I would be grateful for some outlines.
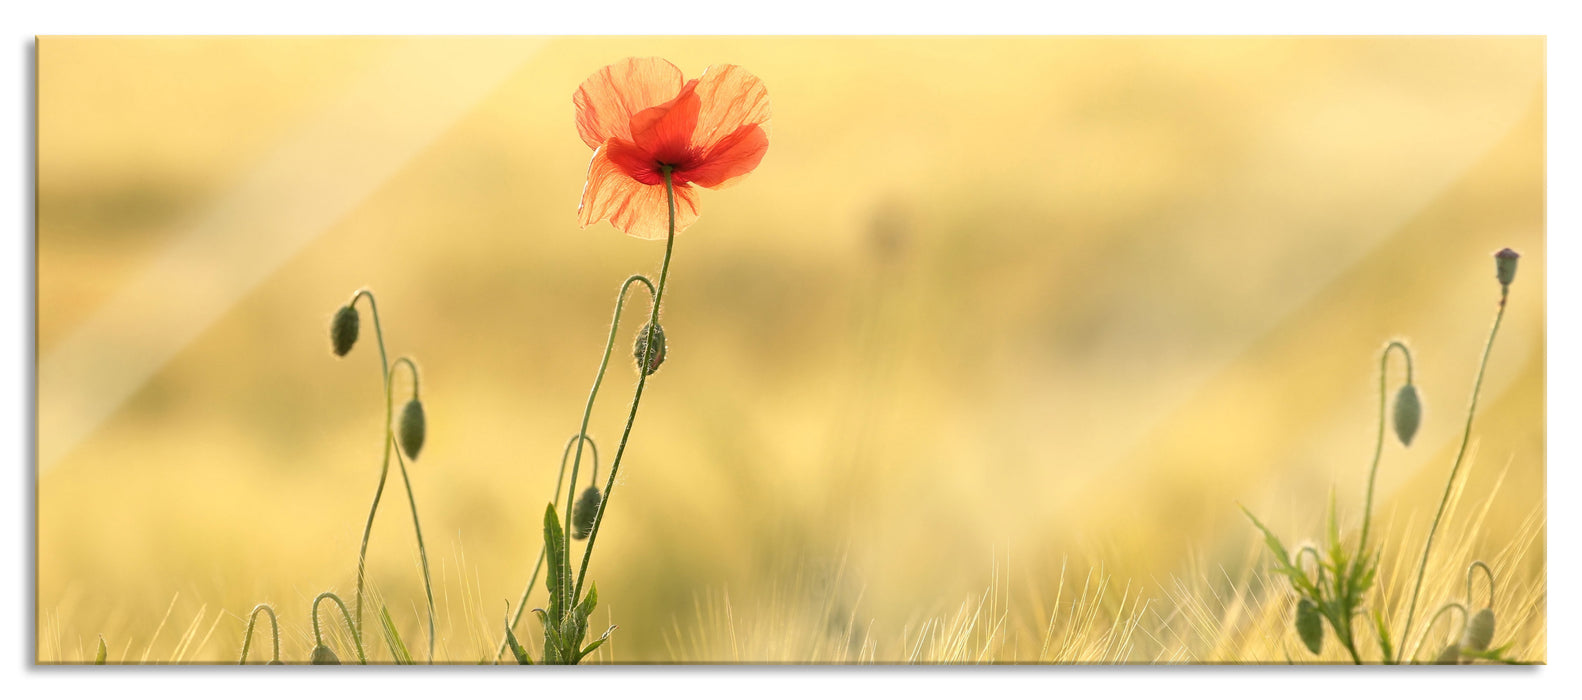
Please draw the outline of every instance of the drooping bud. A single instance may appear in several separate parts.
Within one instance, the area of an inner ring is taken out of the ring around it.
[[[1298,604],[1295,624],[1301,640],[1311,653],[1318,654],[1322,648],[1323,634],[1322,619],[1316,606],[1311,599],[1304,597]]]
[[[272,659],[264,665],[284,665],[283,662],[278,659]]]
[[[653,327],[653,336],[654,346],[649,356],[648,365],[644,374],[650,375],[654,373],[665,360],[667,344],[665,334],[662,327],[656,324]],[[650,324],[645,324],[638,332],[634,349],[634,357],[641,371],[644,356],[648,346]]]
[[[1516,271],[1519,254],[1510,248],[1505,248],[1495,253],[1497,278],[1502,286],[1508,286],[1512,283]]]
[[[360,322],[359,314],[352,305],[347,305],[340,308],[333,318],[331,330],[332,349],[335,355],[344,356],[350,351],[358,338]]]
[[[310,662],[313,665],[339,665],[340,662],[336,654],[329,648],[322,644],[318,644],[312,651]]]
[[[1479,652],[1486,651],[1492,641],[1495,630],[1495,617],[1493,611],[1488,608],[1483,608],[1476,613],[1468,624],[1462,638],[1461,645],[1470,650]]]
[[[400,445],[408,458],[416,460],[426,438],[426,422],[423,408],[421,403],[418,399],[414,398],[405,405],[401,414],[398,435]]]
[[[580,496],[574,505],[572,521],[573,527],[573,539],[582,540],[588,537],[592,529],[601,501],[601,493],[597,487],[590,486]]]
[[[1409,446],[1420,425],[1422,408],[1418,393],[1413,384],[1406,384],[1401,388],[1396,397],[1393,414],[1393,426],[1396,433],[1403,445]]]
[[[1459,663],[1460,659],[1460,646],[1454,642],[1444,647],[1433,663],[1437,665],[1455,665]]]

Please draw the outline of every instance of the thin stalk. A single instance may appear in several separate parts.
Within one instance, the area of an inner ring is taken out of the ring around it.
[[[1382,453],[1382,448],[1385,441],[1386,409],[1388,396],[1386,380],[1389,354],[1392,349],[1398,349],[1406,362],[1406,385],[1413,384],[1413,364],[1409,349],[1399,341],[1391,341],[1382,352],[1380,358],[1379,385],[1380,396],[1377,439],[1370,469],[1366,494],[1364,517],[1356,560],[1359,566],[1366,562],[1365,554],[1371,522],[1371,515],[1376,475]]]
[[[272,661],[279,662],[280,658],[280,647],[278,619],[271,605],[265,604],[259,604],[252,610],[244,635],[244,644],[241,651],[239,665],[245,665],[248,655],[258,614],[262,612],[268,612],[272,628]]]
[[[319,617],[319,604],[326,599],[330,599],[337,605],[343,616],[353,637],[354,647],[360,662],[366,666],[367,661],[363,651],[360,632],[355,626],[344,602],[334,592],[325,592],[318,595],[313,602],[311,612],[311,618],[315,644],[323,646]]]
[[[621,460],[624,454],[649,372],[647,371],[654,348],[654,330],[657,326],[663,296],[666,286],[673,249],[675,230],[675,207],[673,178],[670,166],[664,166],[663,171],[666,186],[669,223],[665,254],[648,326],[648,336],[645,340],[643,356],[638,366],[638,379],[626,424],[611,465],[609,477],[584,552],[572,598],[573,605],[581,599],[580,595],[596,540],[615,485]],[[568,510],[568,530],[569,534],[569,514]]]
[[[435,643],[435,605],[431,582],[429,565],[419,522],[418,513],[412,488],[403,457],[398,449],[396,457],[410,505],[421,563],[428,606],[429,642],[429,664],[433,663]]]
[[[387,478],[392,434],[391,424],[393,419],[389,382],[389,365],[376,300],[370,289],[360,289],[354,296],[350,304],[354,306],[358,299],[366,297],[374,322],[381,364],[381,384],[385,390],[387,411],[384,423],[384,452],[378,481],[363,535],[359,552],[356,588],[354,599],[356,612],[355,621],[360,633],[361,627],[365,580],[365,565],[371,530]]]
[[[1440,502],[1426,540],[1408,610],[1408,618],[1401,637],[1403,655],[1412,624],[1432,545],[1445,510],[1458,472],[1466,453],[1478,398],[1491,350],[1506,308],[1508,288],[1503,286],[1497,313],[1486,343],[1472,390],[1461,441]],[[1404,658],[1398,654],[1397,662]]]
[[[566,471],[567,463],[572,446],[585,440],[592,446],[595,471],[597,467],[597,447],[590,437],[582,434],[571,436],[564,448],[554,493],[553,501],[558,501]],[[516,611],[510,621],[509,629],[513,629],[519,622],[526,609],[525,605],[536,582],[545,558],[544,546],[541,541],[541,549],[529,580],[518,602]],[[503,637],[496,654],[496,659],[501,658],[509,642]]]
[[[1445,613],[1453,610],[1461,613],[1462,627],[1453,637],[1459,639],[1465,631],[1469,617],[1467,609],[1459,603],[1451,602],[1441,607],[1425,626],[1425,630],[1431,630],[1433,626]],[[1416,657],[1427,638],[1426,632],[1424,636],[1414,648],[1412,654],[1406,658],[1412,663],[1416,663]]]

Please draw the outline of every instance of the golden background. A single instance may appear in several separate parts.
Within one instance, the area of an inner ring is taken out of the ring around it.
[[[440,660],[470,663],[489,656],[538,553],[541,515],[597,366],[618,284],[632,272],[656,273],[664,246],[575,222],[589,151],[575,133],[570,94],[589,73],[624,56],[663,55],[694,78],[712,63],[739,63],[766,81],[774,109],[768,157],[741,185],[702,195],[702,218],[678,238],[663,314],[671,353],[647,389],[590,573],[602,595],[596,619],[621,625],[602,661],[832,661],[871,638],[876,660],[904,659],[922,627],[990,591],[1005,617],[1001,658],[1033,657],[1053,599],[1108,575],[1107,615],[1147,599],[1147,628],[1118,659],[1225,660],[1188,636],[1164,638],[1174,581],[1226,586],[1253,563],[1257,537],[1237,506],[1244,503],[1291,543],[1317,535],[1332,484],[1346,528],[1356,526],[1375,433],[1378,351],[1393,336],[1412,344],[1426,419],[1412,449],[1386,444],[1376,519],[1414,557],[1455,452],[1468,393],[1498,295],[1490,253],[1508,245],[1524,255],[1482,396],[1466,493],[1489,511],[1468,551],[1489,559],[1523,536],[1532,545],[1500,571],[1544,591],[1545,44],[1541,38],[60,38],[38,40],[38,289],[37,660],[90,660],[102,634],[114,661],[235,661],[248,609],[269,601],[281,611],[287,658],[307,658],[309,600],[325,589],[350,599],[362,526],[378,473],[383,410],[371,316],[348,358],[329,353],[329,316],[362,285],[376,291],[391,359],[408,353],[420,364],[430,439],[411,470],[436,582]],[[393,468],[370,545],[369,574],[415,653],[425,656],[422,590],[405,497]],[[633,323],[623,325],[590,430],[609,465],[631,397]],[[1543,659],[1542,613],[1518,652]],[[517,629],[536,645],[539,624],[529,615]]]

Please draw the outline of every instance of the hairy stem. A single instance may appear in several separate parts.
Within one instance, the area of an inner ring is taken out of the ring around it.
[[[577,577],[572,598],[573,604],[579,600],[596,540],[611,498],[621,462],[649,374],[648,370],[655,343],[654,329],[658,326],[658,320],[672,256],[675,231],[675,209],[673,175],[668,165],[662,169],[666,184],[669,227],[659,281],[652,306],[643,356],[638,365],[638,380],[623,433],[612,461],[607,484],[592,526]]]
[[[326,599],[332,600],[338,607],[353,637],[354,647],[361,664],[367,663],[363,650],[360,631],[354,624],[345,604],[334,592],[325,592],[320,594],[314,599],[311,611],[311,618],[315,644],[323,645],[322,637],[319,619],[319,607],[321,602]]]
[[[1508,287],[1503,287],[1498,310],[1485,345],[1477,374],[1473,386],[1461,441],[1434,518],[1426,539],[1408,610],[1408,617],[1400,639],[1404,650],[1411,628],[1432,545],[1445,510],[1458,472],[1466,453],[1478,398],[1491,350],[1506,308]],[[1402,658],[1398,655],[1397,662]]]
[[[385,388],[386,406],[386,417],[384,423],[384,451],[378,481],[363,534],[359,551],[356,587],[354,598],[356,613],[355,618],[357,629],[361,631],[365,578],[366,554],[371,534],[371,530],[387,479],[392,440],[392,408],[389,381],[389,365],[376,300],[370,289],[360,289],[354,296],[349,305],[354,305],[358,299],[366,297],[374,322],[381,365],[381,385]]]
[[[421,562],[428,607],[428,620],[429,664],[433,663],[435,643],[435,605],[431,583],[430,570],[418,517],[418,513],[412,488],[403,457],[398,449],[396,457],[410,505],[416,536],[416,540]]]
[[[272,661],[278,662],[280,658],[279,626],[277,616],[271,605],[265,604],[259,604],[252,610],[244,635],[244,642],[241,652],[239,664],[245,666],[248,655],[258,614],[262,612],[267,612],[271,621],[273,646],[272,651]]]
[[[1388,398],[1387,385],[1387,371],[1389,354],[1392,349],[1398,349],[1406,362],[1406,384],[1412,384],[1413,374],[1412,357],[1408,348],[1399,341],[1391,341],[1381,353],[1380,358],[1379,385],[1380,396],[1377,439],[1370,469],[1366,494],[1364,517],[1358,548],[1357,562],[1359,566],[1366,563],[1366,548],[1371,522],[1371,516],[1376,476],[1385,440],[1386,412]]]

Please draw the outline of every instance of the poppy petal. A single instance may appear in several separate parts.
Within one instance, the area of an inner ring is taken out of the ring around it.
[[[641,111],[631,118],[630,127],[635,145],[657,162],[674,164],[689,161],[692,155],[690,141],[698,120],[701,104],[695,89],[697,81],[692,81],[683,87],[680,96],[668,103]]]
[[[684,171],[677,171],[677,176],[700,186],[715,189],[730,185],[756,168],[767,151],[768,145],[767,135],[759,125],[754,124],[741,127],[720,141],[704,155],[699,164]]]
[[[694,146],[706,152],[722,140],[748,125],[762,125],[766,132],[772,111],[766,88],[761,80],[740,66],[721,64],[709,67],[699,79],[695,90],[701,101],[701,109],[692,140]]]
[[[628,58],[602,68],[586,79],[573,95],[578,131],[585,143],[596,150],[609,138],[631,139],[630,123],[633,115],[676,98],[683,85],[684,77],[679,68],[661,58]]]
[[[606,155],[609,149],[606,145],[594,152],[578,211],[581,229],[605,220],[626,234],[643,239],[660,240],[667,238],[669,228],[668,203],[665,185],[646,185],[629,176]],[[699,208],[695,189],[678,184],[675,188],[676,232],[682,231],[698,218]]]

